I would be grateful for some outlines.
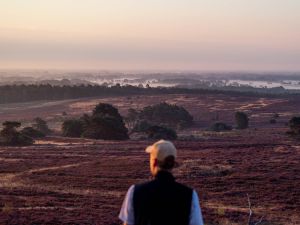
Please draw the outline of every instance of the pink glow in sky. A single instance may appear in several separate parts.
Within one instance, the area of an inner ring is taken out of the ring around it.
[[[49,1],[33,0],[1,0],[0,5],[0,68],[91,69],[103,69],[132,70],[136,69],[167,70],[300,70],[300,0],[177,0],[104,0],[87,0],[83,1],[65,0],[53,0]]]

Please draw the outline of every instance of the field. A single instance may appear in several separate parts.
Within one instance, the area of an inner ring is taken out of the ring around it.
[[[77,116],[90,111],[99,102],[107,102],[117,106],[124,116],[130,107],[137,108],[164,101],[184,106],[192,113],[196,121],[195,126],[179,133],[180,139],[175,142],[179,155],[179,167],[174,170],[177,180],[196,189],[199,195],[205,224],[247,224],[249,212],[247,194],[249,195],[254,211],[254,218],[257,222],[262,218],[262,224],[300,224],[300,141],[285,135],[288,128],[285,123],[294,115],[300,113],[300,100],[294,99],[244,97],[219,95],[167,95],[165,96],[139,96],[96,99],[84,99],[44,103],[12,104],[0,106],[0,120],[20,120],[24,123],[29,123],[36,115],[45,118],[58,135],[61,121],[69,117]],[[130,185],[150,179],[148,156],[143,151],[152,141],[135,139],[123,142],[64,138],[57,135],[38,140],[34,146],[26,147],[0,147],[0,224],[87,224],[114,225],[121,224],[117,217],[125,194]],[[214,133],[205,130],[216,118],[233,125],[233,115],[236,110],[246,111],[250,116],[250,128],[243,131],[234,130],[229,132]],[[279,117],[276,124],[270,124],[269,120],[275,112]],[[61,112],[66,112],[67,116],[63,116]]]

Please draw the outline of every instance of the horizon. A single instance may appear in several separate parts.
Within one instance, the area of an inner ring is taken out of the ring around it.
[[[14,67],[0,67],[0,72],[18,72],[16,71],[23,72],[56,72],[54,71],[61,72],[83,72],[81,73],[88,72],[92,73],[97,72],[105,72],[109,73],[113,72],[118,73],[142,73],[140,74],[147,73],[199,73],[197,74],[206,73],[217,73],[215,74],[228,73],[271,73],[275,74],[278,73],[300,73],[300,69],[289,69],[291,70],[285,69],[266,69],[262,70],[254,69],[239,69],[241,70],[227,69],[229,70],[224,69],[216,70],[212,69],[200,70],[202,69],[197,70],[189,69],[176,70],[168,69],[118,69],[109,68],[107,69],[99,68],[90,68],[92,67],[72,69],[71,66],[65,68],[55,67],[51,68],[47,67],[30,67],[26,68],[18,67],[12,68]]]
[[[0,70],[61,70],[74,71],[99,70],[116,71],[203,72],[229,72],[233,71],[252,72],[300,72],[300,62],[300,2],[295,0],[280,1],[268,0],[254,0],[250,2],[234,0],[226,1],[208,0],[183,2],[163,1],[143,1],[125,0],[120,3],[115,0],[109,2],[92,0],[81,2],[73,2],[69,0],[56,0],[49,2],[42,2],[35,0],[30,0],[23,2],[16,0],[0,2]]]

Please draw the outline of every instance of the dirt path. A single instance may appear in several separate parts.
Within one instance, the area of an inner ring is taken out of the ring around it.
[[[89,161],[87,162],[83,162],[70,164],[58,166],[44,167],[42,168],[32,169],[18,173],[14,173],[0,174],[0,187],[17,187],[21,186],[23,187],[27,185],[23,183],[22,180],[21,176],[28,174],[37,172],[41,172],[51,170],[65,169],[66,168],[77,167],[85,164],[92,163]]]

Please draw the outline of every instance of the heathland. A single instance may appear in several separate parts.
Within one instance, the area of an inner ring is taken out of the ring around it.
[[[120,223],[117,217],[125,194],[131,184],[145,181],[150,178],[148,156],[143,149],[153,141],[141,136],[132,134],[129,140],[122,141],[94,140],[82,138],[72,138],[62,137],[60,131],[63,121],[70,118],[76,118],[85,113],[91,113],[97,103],[109,103],[116,107],[122,116],[126,117],[129,108],[140,109],[146,106],[164,102],[181,106],[188,110],[194,119],[194,125],[177,131],[178,138],[175,142],[179,153],[179,166],[174,172],[178,180],[196,189],[199,194],[205,224],[247,224],[249,213],[248,201],[250,199],[254,215],[253,220],[262,224],[300,224],[300,204],[300,142],[297,138],[287,135],[289,120],[300,113],[300,99],[296,96],[264,96],[229,94],[221,92],[209,93],[145,94],[141,95],[97,97],[66,100],[0,104],[0,121],[19,121],[25,126],[38,116],[46,120],[49,126],[55,132],[50,136],[37,139],[34,145],[22,147],[0,147],[0,224],[96,224],[115,225]],[[246,112],[249,118],[249,128],[241,130],[237,129],[219,132],[210,131],[208,128],[218,120],[235,128],[234,114],[238,111]],[[276,122],[270,122],[276,114]]]

